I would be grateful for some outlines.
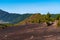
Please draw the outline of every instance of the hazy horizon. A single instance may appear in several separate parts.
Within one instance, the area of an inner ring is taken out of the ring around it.
[[[17,13],[21,14],[26,13],[39,13],[46,14],[48,12],[55,14],[53,13],[57,14],[55,13],[60,13],[60,0],[0,0],[0,9],[1,9],[8,12],[13,13]]]

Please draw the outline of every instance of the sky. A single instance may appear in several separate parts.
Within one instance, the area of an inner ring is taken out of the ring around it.
[[[20,14],[29,13],[39,13],[46,14],[47,12],[54,13],[60,13],[60,0],[0,0],[0,9],[1,9],[10,13],[16,13]]]

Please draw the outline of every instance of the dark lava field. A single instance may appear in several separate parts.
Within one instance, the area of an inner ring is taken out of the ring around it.
[[[30,24],[28,25],[23,25],[15,27],[11,27],[3,29],[0,29],[0,40],[60,40],[60,28],[56,28],[53,26],[49,26],[47,27],[43,25],[37,24]]]

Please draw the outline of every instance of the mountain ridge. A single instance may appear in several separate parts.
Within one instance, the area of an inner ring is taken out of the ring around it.
[[[30,16],[30,14],[19,14],[11,13],[4,11],[0,9],[0,20],[4,21],[5,22],[9,22],[14,24],[19,22],[20,21],[21,21]],[[18,18],[18,19],[17,20],[17,18]]]

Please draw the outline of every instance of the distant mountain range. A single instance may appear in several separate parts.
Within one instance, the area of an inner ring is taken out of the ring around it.
[[[0,22],[1,23],[6,23],[4,22],[9,23],[10,23],[14,24],[19,22],[23,20],[32,15],[33,14],[21,14],[9,13],[0,9],[0,20],[3,20],[1,21]]]

